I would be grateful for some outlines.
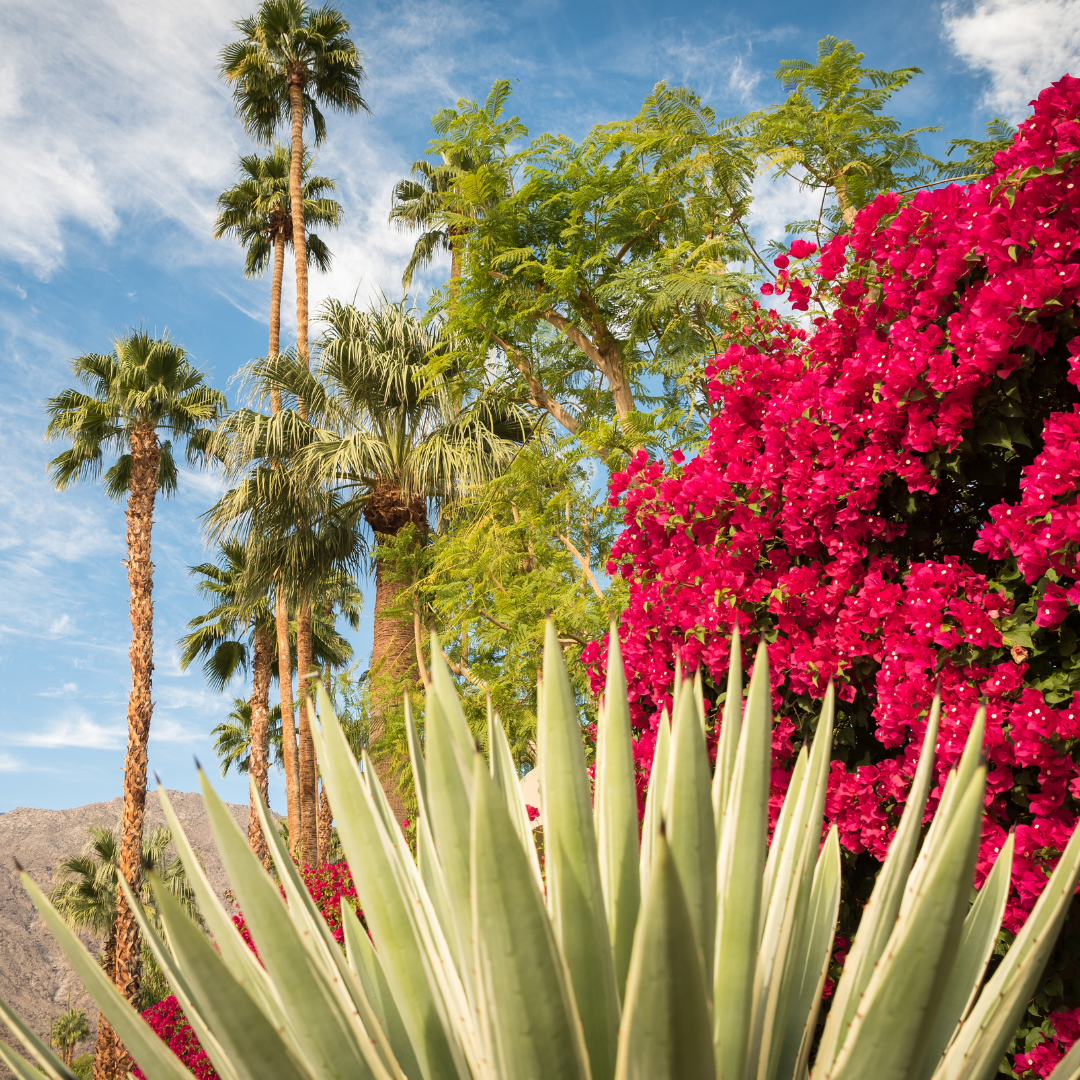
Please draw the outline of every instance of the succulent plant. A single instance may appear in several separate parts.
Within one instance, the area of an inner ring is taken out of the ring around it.
[[[260,957],[249,950],[211,888],[165,796],[162,801],[213,943],[155,880],[164,940],[137,907],[141,927],[203,1047],[223,1080],[632,1080],[983,1080],[995,1074],[1064,919],[1080,873],[1080,831],[1074,834],[1022,931],[984,984],[1009,884],[1013,845],[1008,842],[972,903],[972,880],[984,809],[983,712],[976,716],[963,757],[951,772],[932,822],[922,837],[940,707],[934,703],[906,807],[816,1039],[840,896],[840,853],[835,827],[821,834],[834,718],[833,691],[826,693],[813,744],[802,749],[769,843],[771,696],[766,652],[760,648],[744,699],[736,635],[714,771],[710,771],[700,681],[677,685],[671,720],[661,717],[640,842],[628,706],[617,640],[613,633],[607,691],[599,712],[594,796],[586,763],[579,717],[554,630],[549,626],[539,702],[538,752],[545,859],[542,871],[508,743],[497,717],[489,717],[488,759],[475,746],[449,672],[435,647],[422,742],[405,703],[419,810],[415,859],[405,842],[369,760],[355,761],[326,694],[320,691],[313,738],[370,934],[347,907],[343,951],[319,915],[262,805],[263,824],[286,897],[285,901],[204,777],[203,790],[217,845]],[[89,990],[149,1080],[188,1080],[190,1074],[123,999],[28,876],[23,883]],[[1,1002],[0,1016],[50,1080],[73,1080],[73,1073]],[[40,1080],[38,1070],[1,1042],[0,1055],[21,1080]],[[1055,1069],[1054,1080],[1080,1077],[1080,1044]]]

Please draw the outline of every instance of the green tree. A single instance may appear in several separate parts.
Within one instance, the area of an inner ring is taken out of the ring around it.
[[[289,187],[296,274],[297,346],[301,358],[308,360],[308,257],[302,183],[305,122],[311,122],[316,146],[325,139],[325,120],[319,106],[354,113],[368,108],[360,92],[365,74],[360,53],[349,38],[350,24],[332,4],[313,9],[303,0],[264,0],[255,15],[234,23],[242,37],[221,50],[221,74],[232,87],[236,111],[250,136],[268,145],[286,121],[292,130]]]
[[[170,440],[160,441],[161,432],[186,442],[189,462],[198,460],[210,429],[224,411],[225,396],[204,384],[202,374],[191,364],[183,348],[165,336],[158,338],[139,330],[115,341],[112,354],[87,354],[70,362],[75,377],[89,392],[71,388],[48,400],[46,439],[70,439],[72,445],[49,464],[52,481],[62,491],[81,479],[98,478],[106,451],[117,455],[102,481],[112,499],[127,497],[127,563],[132,631],[130,654],[132,680],[127,709],[128,739],[125,766],[120,872],[133,890],[139,888],[147,773],[147,747],[152,710],[153,630],[151,535],[157,493],[169,496],[177,486],[178,472]],[[137,924],[121,894],[117,897],[115,983],[123,995],[132,1003],[139,999],[139,937]],[[114,1068],[121,1069],[124,1061],[116,1059]]]
[[[227,776],[229,769],[234,767],[239,774],[251,775],[253,710],[251,700],[239,697],[233,699],[233,706],[226,720],[214,727],[210,733],[214,738],[214,750],[220,763],[222,776]],[[269,712],[266,739],[267,749],[273,751],[274,764],[280,769],[283,764],[281,715],[280,706],[274,706]]]
[[[975,180],[987,175],[994,170],[994,156],[1011,145],[1017,133],[1015,126],[996,116],[986,124],[986,140],[954,139],[948,143],[947,157],[951,158],[954,153],[961,152],[965,155],[958,160],[938,163],[941,178]]]
[[[902,130],[895,118],[882,114],[888,100],[922,72],[917,66],[888,71],[863,67],[864,54],[857,52],[851,43],[829,36],[820,40],[816,64],[802,59],[782,61],[775,75],[788,99],[747,117],[749,143],[764,169],[795,178],[802,187],[821,192],[821,210],[816,221],[790,223],[788,232],[815,230],[820,240],[824,222],[836,228],[849,228],[857,211],[880,192],[908,187],[930,179],[927,167],[935,163],[919,149],[917,135],[939,129],[926,127]]]
[[[102,939],[101,965],[114,981],[118,952],[117,922],[118,874],[121,858],[121,841],[116,830],[99,824],[89,826],[87,841],[81,853],[64,856],[54,871],[55,886],[49,891],[49,898],[65,921],[75,929],[85,929]],[[198,910],[179,857],[167,857],[172,838],[168,829],[159,826],[141,838],[140,867],[142,875],[153,870],[193,918],[199,919]],[[104,1015],[99,1015],[94,1064],[94,1080],[113,1077],[115,1068],[115,1035]],[[163,986],[163,976],[151,951],[143,943],[139,959],[143,972],[139,998],[133,1003],[141,1010],[155,1004],[153,991]],[[158,929],[160,924],[153,892],[145,876],[141,876],[135,893]]]
[[[239,159],[240,181],[219,196],[214,237],[233,236],[245,250],[245,277],[259,278],[272,263],[269,353],[275,356],[280,350],[280,315],[285,249],[293,244],[293,225],[289,185],[291,165],[290,150],[276,143],[269,155],[247,154]],[[326,195],[335,189],[335,183],[327,177],[307,175],[313,162],[310,154],[305,154],[302,163],[302,202],[306,234],[307,261],[325,273],[331,267],[331,254],[324,241],[311,230],[315,226],[337,227],[343,216],[340,204]]]
[[[71,1006],[69,999],[68,1008],[53,1021],[50,1027],[50,1044],[61,1052],[63,1063],[70,1068],[76,1046],[90,1037],[89,1024],[84,1010]]]

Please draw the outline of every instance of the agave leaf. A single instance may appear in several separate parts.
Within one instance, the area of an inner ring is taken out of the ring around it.
[[[406,1077],[421,1077],[422,1073],[406,1029],[383,971],[381,962],[357,914],[343,899],[341,904],[342,918],[348,962],[363,986],[364,992],[377,1018],[379,1027],[385,1034],[402,1072]]]
[[[506,804],[477,754],[474,774],[472,820],[472,878],[474,962],[488,1020],[487,1033],[488,1055],[500,1080],[530,1080],[541,1076],[585,1080],[590,1076],[584,1036],[564,960],[559,951],[541,893],[506,808]]]
[[[716,904],[716,839],[711,797],[711,780],[703,726],[693,685],[688,682],[683,686],[672,728],[671,752],[665,789],[664,810],[667,843],[674,861],[694,929],[703,952],[711,958],[705,964],[705,977],[709,985],[715,936]]]
[[[658,721],[657,732],[642,824],[639,866],[639,892],[643,897],[651,876],[654,847],[661,823],[670,755],[671,731],[667,711],[663,708]]]
[[[1015,1030],[1040,975],[1070,907],[1080,873],[1080,829],[1075,829],[1051,877],[1009,950],[985,985],[953,1039],[933,1075],[936,1080],[979,1080],[984,1076],[991,1076]]]
[[[741,642],[737,621],[731,636],[729,668],[714,773],[712,794],[717,845],[720,841],[723,813],[731,786],[741,727],[743,700]]]
[[[405,722],[409,754],[413,772],[414,784],[418,803],[421,807],[426,809],[427,803],[427,789],[426,766],[418,733],[412,711],[411,701],[408,693],[404,693],[403,698]]]
[[[544,659],[544,708],[539,718],[537,743],[543,811],[548,906],[556,937],[568,965],[589,1054],[593,1080],[609,1080],[614,1071],[619,1014],[619,997],[604,907],[589,784],[576,704],[552,621],[547,621]]]
[[[540,888],[544,888],[532,829],[516,768],[514,764],[508,740],[498,713],[494,711],[488,698],[489,752],[492,777],[503,796],[512,820]]]
[[[863,911],[858,930],[847,957],[842,975],[836,988],[818,1048],[815,1067],[815,1077],[822,1075],[839,1053],[851,1019],[894,927],[917,850],[926,802],[934,775],[934,754],[937,738],[941,704],[939,697],[935,697],[931,707],[917,767],[905,808],[870,898]]]
[[[442,707],[447,730],[456,745],[459,756],[468,774],[467,783],[471,783],[471,760],[476,746],[461,705],[457,688],[444,655],[436,633],[431,631],[431,682],[430,686]]]
[[[318,932],[304,917],[301,892],[307,892],[288,877],[296,872],[291,863],[279,871],[287,889],[291,883],[293,909],[284,903],[277,889],[203,772],[199,774],[205,806],[217,848],[263,963],[273,979],[303,1053],[305,1062],[316,1076],[333,1077],[343,1068],[378,1077],[388,1074],[373,1045],[374,1034],[363,1030],[352,1001],[347,999],[332,956],[316,947]],[[267,839],[272,844],[281,839],[271,834]]]
[[[952,819],[922,877],[921,889],[901,915],[853,1016],[847,1038],[833,1067],[825,1075],[836,1080],[857,1080],[873,1074],[876,1080],[908,1080],[921,1069],[927,1038],[956,957],[980,838],[986,770],[984,766],[976,768],[965,792],[955,801]]]
[[[468,1003],[444,939],[440,950],[438,921],[412,860],[403,858],[353,757],[324,688],[318,688],[320,725],[312,725],[312,736],[337,819],[339,835],[375,945],[383,961],[383,968],[424,1076],[470,1078],[469,1060],[474,1058]]]
[[[0,1041],[0,1054],[11,1069],[26,1080],[41,1080],[42,1072],[51,1080],[77,1080],[76,1075],[65,1065],[60,1057],[30,1029],[14,1011],[0,997],[0,1021],[6,1024],[9,1030],[18,1040],[40,1067],[40,1072],[29,1067],[27,1062],[4,1043]]]
[[[638,803],[626,682],[617,627],[613,620],[610,630],[607,680],[603,707],[598,719],[594,806],[600,871],[617,985],[621,998],[625,990],[640,902]]]
[[[178,968],[182,971],[189,995],[215,1040],[205,1048],[215,1065],[224,1057],[240,1080],[259,1080],[264,1077],[282,1080],[305,1080],[312,1076],[335,1076],[328,1065],[310,1058],[298,1060],[279,1032],[245,990],[230,974],[210,941],[185,913],[176,899],[154,873],[150,878],[159,912]],[[383,1078],[389,1075],[382,1071],[372,1072],[357,1055],[359,1076]],[[220,1049],[215,1055],[215,1042]]]
[[[50,932],[64,952],[86,990],[97,1004],[126,1048],[145,1073],[157,1080],[190,1080],[190,1072],[122,996],[101,967],[44,896],[28,874],[20,872],[22,883]]]
[[[778,1055],[775,1076],[784,1078],[805,1076],[820,1009],[822,992],[831,956],[840,901],[841,865],[837,827],[832,825],[817,861],[802,939],[801,953],[793,957],[792,966],[794,981],[783,1042]]]
[[[1048,1080],[1080,1080],[1080,1040],[1072,1048],[1061,1060],[1050,1075]]]
[[[744,1076],[753,1004],[753,988],[759,942],[760,909],[767,848],[768,806],[771,766],[771,692],[767,652],[764,642],[760,643],[750,683],[730,791],[723,814],[717,871],[718,909],[714,979],[714,1035],[718,1075],[725,1078]]]
[[[965,920],[958,955],[937,1015],[933,1030],[928,1041],[922,1072],[924,1078],[930,1077],[957,1027],[969,1010],[977,994],[1000,928],[1010,886],[1015,834],[1010,833]]]
[[[702,954],[672,853],[662,832],[657,840],[653,874],[645,895],[627,985],[625,1012],[619,1035],[616,1080],[714,1080],[717,1076]]]
[[[782,854],[789,850],[788,841],[797,804],[806,782],[806,772],[809,760],[809,749],[805,743],[798,753],[769,847],[765,870],[765,877],[761,910],[759,936],[763,933],[775,890]]]

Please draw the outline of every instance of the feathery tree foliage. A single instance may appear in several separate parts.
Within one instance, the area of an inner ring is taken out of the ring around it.
[[[69,1001],[67,1009],[54,1020],[50,1027],[50,1044],[60,1051],[63,1063],[70,1068],[76,1046],[90,1037],[90,1027],[84,1010],[71,1006]]]
[[[225,408],[224,395],[204,384],[202,373],[191,364],[183,348],[165,336],[157,338],[142,330],[115,341],[111,355],[87,354],[70,362],[75,377],[88,390],[69,389],[48,400],[46,439],[69,439],[73,445],[49,463],[53,484],[62,491],[79,480],[100,477],[106,452],[116,453],[115,461],[102,476],[106,492],[115,500],[127,495],[127,562],[132,630],[130,653],[132,680],[127,709],[128,741],[125,763],[120,873],[131,889],[139,889],[147,774],[147,748],[152,709],[153,627],[151,536],[156,496],[176,490],[178,473],[170,439],[160,442],[159,432],[186,441],[189,463],[201,460],[211,428]],[[135,917],[118,891],[116,912],[114,980],[129,1002],[139,1000],[139,931]],[[103,1080],[126,1073],[126,1054],[107,1027],[100,1035],[94,1073]]]

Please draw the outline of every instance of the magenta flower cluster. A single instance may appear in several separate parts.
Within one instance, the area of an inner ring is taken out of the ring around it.
[[[659,708],[668,705],[676,656],[688,672],[703,667],[715,695],[724,685],[731,631],[737,620],[747,642],[746,664],[760,635],[767,639],[778,719],[774,730],[773,815],[779,810],[808,707],[834,679],[842,704],[868,700],[875,751],[869,764],[834,760],[826,810],[848,851],[883,858],[907,796],[935,687],[941,688],[943,711],[936,761],[941,783],[959,756],[980,699],[987,700],[988,810],[975,883],[982,884],[1010,828],[1016,830],[1016,856],[1005,928],[1014,933],[1024,921],[1076,823],[1080,804],[1080,695],[1031,672],[1035,647],[1069,658],[1067,618],[1080,604],[1080,405],[1045,408],[1033,440],[1025,435],[1020,386],[1036,386],[1041,366],[1056,362],[1072,387],[1035,388],[1037,401],[1080,401],[1080,324],[1080,81],[1067,76],[1042,92],[1010,149],[997,154],[994,173],[976,184],[923,191],[906,200],[883,194],[859,213],[850,232],[817,248],[801,239],[775,261],[780,273],[764,295],[787,294],[794,310],[820,310],[805,329],[754,303],[733,315],[726,349],[707,367],[714,410],[705,447],[690,461],[677,450],[666,465],[640,452],[611,482],[610,505],[623,507],[626,523],[607,568],[628,581],[631,598],[619,629],[636,727],[640,785],[647,781]],[[971,491],[981,450],[1032,452],[1015,489],[993,491],[967,553],[921,555],[897,506],[945,491]],[[586,649],[596,692],[602,690],[607,642]],[[1032,1051],[1031,1073],[1047,1074],[1056,1040]],[[1075,1014],[1058,1013],[1058,1028],[1071,1044]]]

